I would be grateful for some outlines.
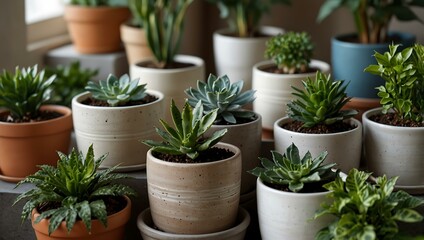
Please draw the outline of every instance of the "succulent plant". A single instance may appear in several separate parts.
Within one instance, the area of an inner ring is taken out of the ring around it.
[[[13,120],[27,120],[35,118],[39,114],[39,110],[42,104],[46,103],[50,98],[52,89],[51,86],[56,78],[55,74],[46,79],[44,70],[38,72],[38,67],[36,64],[35,66],[26,68],[19,69],[17,66],[14,74],[10,73],[5,70],[0,76],[0,106],[8,109]]]
[[[176,106],[174,101],[172,99],[171,106],[171,113],[175,128],[173,128],[167,123],[161,119],[160,123],[166,131],[156,128],[156,132],[160,135],[164,142],[159,142],[148,140],[143,141],[143,143],[151,147],[152,151],[174,155],[185,155],[192,159],[197,158],[200,152],[210,148],[220,141],[228,129],[223,129],[215,132],[208,138],[204,137],[203,135],[212,125],[217,115],[217,109],[211,111],[205,115],[203,115],[203,105],[200,100],[193,109],[189,104],[187,100],[184,106],[181,113]]]
[[[64,220],[69,233],[79,217],[82,221],[90,233],[92,219],[97,219],[107,228],[107,214],[105,202],[106,197],[130,196],[135,195],[135,191],[131,187],[113,182],[120,179],[129,178],[123,174],[112,173],[117,166],[102,171],[98,171],[99,166],[106,157],[106,154],[95,160],[93,146],[91,145],[88,150],[85,159],[81,151],[79,154],[74,148],[69,155],[59,152],[59,159],[56,167],[45,165],[40,166],[41,169],[34,174],[27,177],[16,185],[17,187],[25,183],[32,183],[36,187],[18,196],[14,203],[15,204],[22,200],[27,200],[23,208],[21,216],[22,222],[30,216],[33,209],[50,203],[52,207],[45,211],[41,212],[40,216],[35,219],[35,223],[39,223],[43,219],[49,219],[49,235],[55,231]]]
[[[341,110],[350,99],[345,92],[347,85],[343,85],[344,81],[343,80],[335,81],[332,80],[330,75],[326,75],[317,70],[315,81],[308,77],[306,81],[303,81],[304,90],[293,87],[296,92],[291,93],[298,98],[287,104],[287,113],[290,118],[298,121],[303,122],[303,127],[312,127],[318,124],[323,124],[330,125],[348,118],[350,118],[357,114],[357,110]]]
[[[286,32],[288,33],[278,35],[273,37],[267,41],[265,55],[268,59],[272,59],[280,70],[284,73],[302,73],[306,72],[309,68],[309,64],[313,55],[314,47],[311,41],[309,33],[304,32]]]
[[[315,239],[319,240],[332,239],[368,239],[372,240],[397,239],[401,239],[398,235],[399,229],[398,222],[412,223],[422,221],[423,217],[419,212],[413,209],[424,203],[422,199],[416,198],[401,190],[393,192],[398,177],[394,177],[389,179],[384,175],[376,178],[374,184],[368,180],[371,174],[355,169],[351,169],[344,181],[339,175],[333,181],[323,186],[330,191],[329,196],[331,201],[322,204],[322,208],[317,211],[315,218],[326,215],[331,215],[336,218],[331,224],[318,232]]]
[[[278,152],[272,150],[272,161],[266,158],[260,158],[263,168],[258,167],[248,172],[260,178],[263,182],[280,185],[287,185],[290,191],[294,192],[298,192],[302,190],[305,184],[322,181],[329,181],[334,180],[339,171],[333,171],[332,168],[336,165],[335,163],[323,165],[322,164],[327,155],[326,151],[322,152],[318,157],[314,158],[311,155],[309,151],[300,159],[299,151],[296,145],[293,142],[286,150],[286,152],[282,155]]]
[[[393,108],[398,118],[412,119],[415,121],[422,121],[424,117],[423,110],[424,112],[423,96],[421,95],[424,91],[424,87],[422,74],[424,71],[423,63],[424,59],[424,46],[417,44],[414,46],[406,48],[400,52],[397,52],[399,45],[390,44],[389,51],[382,54],[377,52],[374,54],[377,64],[368,66],[364,71],[381,76],[385,81],[385,85],[377,87],[378,95],[381,99],[380,102],[382,105],[384,114]]]
[[[141,13],[142,9],[141,4],[142,4],[142,0],[128,0],[128,5],[133,17],[132,23],[136,26],[138,27],[142,27],[143,25],[143,21]]]
[[[234,83],[231,83],[227,75],[217,77],[212,74],[210,74],[206,83],[202,81],[197,81],[197,89],[191,88],[191,87],[184,92],[189,96],[188,101],[191,106],[195,106],[201,99],[204,108],[205,114],[217,109],[218,109],[216,121],[214,122],[226,122],[234,125],[237,121],[237,118],[252,118],[255,114],[252,112],[243,110],[242,107],[254,101],[255,97],[254,95],[255,91],[249,90],[241,93],[243,86],[243,81],[241,80]]]
[[[178,51],[180,44],[183,31],[184,21],[184,17],[187,9],[194,0],[178,0],[174,1],[168,0],[142,0],[141,7],[141,16],[146,33],[148,43],[157,61],[158,67],[163,68],[174,60],[175,55]]]
[[[53,82],[52,87],[53,89],[51,98],[49,101],[49,103],[67,106],[70,107],[71,105],[72,98],[76,95],[84,91],[84,89],[90,79],[97,75],[98,70],[86,69],[82,69],[79,61],[75,61],[68,65],[64,66],[60,65],[55,67],[47,67],[45,70],[45,75],[48,76],[56,75],[56,80]]]
[[[116,106],[121,105],[129,101],[135,101],[143,99],[146,95],[145,91],[146,91],[145,84],[139,85],[139,78],[131,80],[127,74],[122,75],[119,79],[115,75],[110,74],[106,80],[101,80],[97,83],[93,81],[89,81],[85,89],[92,93],[92,97],[99,100],[107,101],[110,106]]]

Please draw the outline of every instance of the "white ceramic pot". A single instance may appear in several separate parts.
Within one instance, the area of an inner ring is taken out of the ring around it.
[[[235,226],[225,230],[217,232],[204,234],[182,234],[168,233],[155,229],[150,212],[149,208],[140,213],[137,219],[137,225],[139,229],[144,240],[244,240],[245,238],[246,230],[249,225],[250,221],[250,217],[247,211],[242,208],[239,208],[236,225]]]
[[[142,105],[123,107],[103,107],[87,105],[80,103],[90,96],[89,92],[82,93],[74,97],[72,101],[73,121],[77,145],[79,151],[86,152],[91,144],[93,144],[95,156],[99,157],[104,154],[108,153],[108,157],[104,161],[100,167],[107,168],[120,164],[119,169],[123,171],[137,170],[145,168],[146,159],[145,157],[149,147],[141,143],[140,140],[153,139],[159,140],[154,128],[159,119],[163,117],[164,95],[158,91],[148,90],[146,92],[157,97],[157,101]]]
[[[241,150],[242,158],[242,171],[241,194],[245,194],[250,192],[255,189],[256,181],[256,177],[249,173],[247,171],[252,169],[259,165],[260,162],[258,158],[260,154],[261,146],[261,116],[257,114],[258,118],[251,122],[247,123],[232,125],[212,125],[206,134],[210,135],[214,132],[225,128],[229,130],[221,140],[223,142],[231,144],[237,146]]]
[[[259,29],[260,34],[264,37],[246,38],[235,37],[233,32],[229,29],[224,29],[216,31],[213,35],[214,56],[216,69],[218,75],[221,76],[225,74],[229,77],[232,82],[235,82],[239,80],[244,80],[244,85],[243,90],[247,90],[252,89],[252,66],[259,62],[265,60],[264,55],[266,47],[266,41],[270,39],[273,36],[284,33],[283,29],[275,27],[264,26]]]
[[[185,63],[190,63],[194,65],[192,66],[184,68],[170,69],[161,69],[142,67],[144,61],[130,66],[130,73],[131,79],[140,78],[140,83],[147,83],[148,88],[162,92],[165,96],[164,100],[165,104],[164,103],[165,120],[168,122],[173,122],[169,111],[172,98],[180,109],[184,104],[184,102],[187,97],[184,91],[190,87],[196,88],[198,80],[204,81],[205,77],[205,68],[204,61],[200,58],[192,56],[181,55],[177,55],[174,61]],[[157,124],[158,122],[153,123]]]
[[[407,191],[411,190],[415,193],[424,193],[424,132],[424,127],[400,127],[381,124],[370,120],[369,117],[381,113],[382,108],[377,108],[366,111],[363,115],[362,121],[364,126],[364,144],[365,164],[367,169],[372,172],[374,176],[380,176],[385,174],[389,177],[400,176],[397,182],[398,188],[402,188]]]
[[[325,227],[333,220],[331,216],[323,216],[316,220],[312,220],[316,211],[318,210],[323,202],[328,201],[326,196],[329,192],[309,193],[295,193],[282,191],[266,186],[258,177],[257,184],[257,200],[259,224],[262,240],[290,239],[301,240],[309,240],[314,239],[315,234],[320,230]]]
[[[253,66],[252,88],[256,90],[256,98],[253,104],[253,110],[263,117],[262,124],[264,129],[272,130],[274,125],[275,121],[282,117],[286,116],[287,103],[293,99],[292,91],[294,92],[292,86],[300,89],[304,89],[302,82],[308,78],[315,79],[316,72],[297,74],[279,74],[267,72],[262,70],[275,65],[273,60],[259,62]],[[317,69],[326,74],[330,72],[330,66],[328,63],[318,60],[312,60],[309,66],[313,69]]]
[[[303,156],[309,150],[313,157],[317,157],[322,152],[326,150],[328,153],[327,157],[324,163],[337,163],[337,168],[342,170],[342,172],[348,172],[353,168],[359,168],[361,156],[362,144],[362,123],[353,118],[346,120],[353,126],[358,126],[355,128],[345,132],[325,134],[313,134],[301,133],[287,130],[281,127],[282,125],[291,121],[287,116],[276,121],[274,125],[274,129],[275,149],[277,152],[284,153],[287,148],[293,143],[298,147],[300,155]]]
[[[153,156],[150,149],[147,154],[147,186],[150,208],[153,221],[159,229],[169,233],[190,234],[200,234],[211,233],[225,230],[231,228],[235,224],[237,216],[240,194],[241,170],[241,155],[240,151],[236,146],[224,143],[217,143],[216,147],[228,149],[236,154],[232,157],[218,161],[205,163],[176,163],[164,161]]]

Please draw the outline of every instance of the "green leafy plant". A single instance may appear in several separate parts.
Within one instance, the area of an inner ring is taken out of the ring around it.
[[[371,174],[356,169],[352,169],[347,176],[344,182],[340,176],[332,182],[325,184],[324,187],[330,191],[329,196],[333,201],[330,203],[322,203],[322,209],[317,211],[315,218],[325,215],[333,215],[337,219],[327,227],[323,229],[316,235],[316,239],[367,239],[371,240],[376,239],[382,240],[387,239],[397,239],[398,229],[397,222],[405,222],[409,223],[422,221],[423,217],[414,209],[424,203],[421,199],[414,197],[403,191],[393,192],[398,176],[388,179],[385,175],[377,178],[374,185],[368,181]]]
[[[55,67],[48,67],[45,69],[47,77],[51,76],[56,75],[56,80],[52,83],[53,90],[51,100],[50,98],[49,103],[67,106],[70,107],[71,105],[72,98],[76,95],[84,91],[84,89],[87,84],[94,76],[98,74],[98,70],[86,69],[82,69],[79,61],[75,61],[68,65],[64,66],[60,65]]]
[[[208,2],[216,4],[220,11],[221,18],[227,19],[229,24],[230,28],[234,29],[239,37],[253,37],[257,30],[260,21],[264,13],[269,12],[270,8],[273,4],[289,4],[292,2],[289,0],[207,0]]]
[[[157,61],[157,66],[160,68],[165,68],[167,64],[172,63],[175,55],[178,51],[183,33],[184,21],[184,17],[187,10],[190,5],[194,0],[142,0],[141,5],[141,17],[146,34],[148,43]]]
[[[217,115],[217,109],[213,110],[203,116],[203,105],[200,100],[193,109],[189,104],[187,100],[184,106],[181,113],[176,106],[174,101],[172,99],[171,106],[171,114],[175,128],[173,128],[167,123],[160,118],[160,123],[166,131],[156,128],[156,131],[164,141],[163,142],[159,142],[148,140],[143,141],[143,143],[151,147],[153,151],[174,155],[185,155],[192,159],[197,158],[200,152],[210,148],[220,141],[228,129],[223,129],[215,132],[209,137],[204,137],[203,135],[211,126],[215,120]]]
[[[17,187],[25,183],[31,183],[35,185],[34,188],[18,196],[14,204],[22,200],[27,200],[23,208],[21,216],[22,222],[30,216],[33,209],[46,204],[51,203],[54,207],[41,213],[35,220],[35,223],[39,223],[43,219],[49,219],[49,235],[55,231],[64,220],[69,233],[78,219],[81,219],[90,233],[92,219],[97,219],[107,228],[107,214],[105,202],[105,198],[109,197],[126,196],[131,196],[135,195],[135,191],[128,186],[116,183],[114,181],[128,177],[123,174],[112,173],[117,166],[101,171],[97,171],[100,165],[106,157],[106,154],[95,160],[92,144],[88,149],[85,159],[82,153],[78,153],[75,149],[68,155],[58,152],[59,158],[56,167],[45,165],[40,166],[41,169],[34,174],[27,177],[16,185]]]
[[[14,74],[4,70],[0,77],[0,106],[8,109],[13,120],[17,120],[28,121],[38,116],[40,107],[50,99],[52,89],[51,86],[56,78],[55,74],[46,79],[44,70],[38,72],[38,67],[36,64],[35,66],[26,68],[19,69],[17,66]]]
[[[252,118],[255,114],[250,111],[246,111],[242,110],[242,107],[254,101],[254,90],[248,90],[242,93],[243,81],[241,80],[234,83],[231,83],[227,75],[217,77],[212,74],[210,74],[206,83],[202,81],[197,81],[197,89],[191,88],[191,87],[184,92],[189,96],[188,101],[192,107],[194,106],[201,100],[203,104],[205,114],[206,114],[218,108],[216,123],[223,123],[237,124],[237,118],[242,118],[247,119]]]
[[[309,64],[311,60],[314,48],[310,38],[309,34],[305,32],[289,32],[284,34],[280,34],[271,38],[271,39],[267,41],[266,46],[265,57],[273,60],[282,73],[302,73],[306,72],[309,68]]]
[[[350,99],[345,92],[347,85],[343,85],[344,81],[333,81],[330,75],[326,75],[317,70],[315,81],[308,77],[306,81],[303,81],[304,90],[293,87],[296,92],[291,93],[298,98],[287,104],[287,113],[290,118],[298,121],[303,122],[303,127],[312,127],[318,124],[323,124],[330,125],[348,118],[350,118],[357,114],[357,110],[341,110],[343,107]]]
[[[71,5],[88,6],[92,7],[103,6],[127,6],[127,0],[70,0],[69,2]]]
[[[125,104],[127,102],[140,100],[146,97],[145,88],[146,84],[139,85],[139,78],[131,80],[127,74],[122,75],[119,79],[115,75],[110,74],[106,80],[100,80],[98,83],[93,81],[89,81],[85,89],[91,92],[93,98],[100,100],[107,101],[108,104],[113,107]]]
[[[132,21],[133,25],[134,25],[141,28],[142,27],[143,27],[142,11],[142,0],[128,0],[128,4],[130,11],[131,11],[133,20]]]
[[[395,17],[399,20],[403,21],[420,20],[416,14],[412,11],[411,7],[424,7],[424,0],[326,0],[321,7],[317,18],[320,22],[330,15],[337,9],[343,7],[348,9],[353,16],[359,41],[362,43],[381,43],[386,41],[389,28],[390,21]]]
[[[385,85],[377,87],[378,95],[381,99],[380,102],[383,107],[383,113],[385,114],[393,108],[398,118],[411,119],[417,121],[422,121],[424,117],[424,102],[422,93],[424,92],[423,76],[424,46],[419,44],[406,48],[400,52],[397,52],[399,45],[390,44],[389,51],[382,54],[377,52],[374,54],[377,64],[368,66],[364,71],[381,76],[385,81]]]
[[[325,151],[315,158],[312,157],[309,151],[301,158],[298,149],[293,142],[286,150],[283,155],[275,151],[272,151],[272,161],[266,158],[260,158],[263,168],[259,167],[249,171],[248,172],[260,178],[263,182],[280,185],[287,185],[290,191],[295,192],[301,191],[305,185],[314,182],[327,181],[331,181],[335,179],[336,175],[338,175],[338,171],[333,171],[332,168],[336,165],[335,163],[322,165],[328,153]]]

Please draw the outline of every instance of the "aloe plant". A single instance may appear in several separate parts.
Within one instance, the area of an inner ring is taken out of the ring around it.
[[[301,158],[297,147],[293,142],[286,150],[282,156],[279,152],[272,151],[272,161],[266,158],[260,158],[262,167],[258,167],[248,172],[260,178],[263,182],[280,185],[287,185],[289,190],[293,192],[300,192],[306,184],[322,181],[331,181],[335,179],[336,175],[338,175],[338,171],[333,171],[332,169],[336,164],[334,163],[322,165],[328,153],[325,151],[321,153],[318,157],[313,158],[309,151]]]
[[[173,62],[174,57],[178,52],[183,32],[185,14],[189,6],[195,0],[141,0],[141,17],[146,34],[148,43],[157,61],[157,66],[161,68],[165,68],[167,64]]]
[[[227,129],[223,129],[215,132],[209,137],[205,137],[203,134],[211,127],[217,116],[217,109],[203,115],[203,105],[200,100],[193,109],[187,101],[186,101],[181,112],[176,106],[173,100],[171,102],[171,114],[175,128],[173,128],[161,118],[160,122],[164,129],[155,128],[157,133],[163,140],[163,142],[159,142],[150,140],[144,140],[142,142],[152,148],[152,151],[173,155],[185,155],[192,159],[196,159],[199,155],[199,153],[210,148],[220,141],[227,131]]]
[[[246,119],[252,118],[255,114],[252,112],[243,110],[242,107],[253,102],[255,98],[254,94],[255,90],[248,90],[242,93],[243,84],[242,80],[232,83],[230,81],[227,75],[217,77],[212,74],[210,74],[206,83],[202,81],[197,81],[197,90],[191,87],[184,92],[189,96],[188,101],[192,107],[194,106],[201,100],[203,104],[204,112],[206,114],[216,109],[218,109],[216,120],[217,123],[224,123],[237,124],[237,118]]]
[[[146,84],[139,85],[139,78],[131,80],[127,74],[122,75],[119,79],[111,73],[106,80],[100,80],[98,83],[93,81],[89,81],[85,89],[91,92],[93,98],[100,100],[106,101],[112,107],[125,104],[127,102],[140,100],[146,97],[145,88]]]
[[[323,124],[330,125],[335,123],[352,117],[358,113],[356,110],[341,110],[350,99],[345,92],[347,85],[344,85],[344,80],[336,81],[332,81],[330,74],[326,75],[317,70],[315,81],[308,77],[306,81],[303,81],[304,90],[293,87],[294,90],[293,95],[297,97],[297,98],[287,104],[287,113],[290,118],[298,121],[303,122],[303,127],[312,127],[318,124]]]
[[[273,37],[267,41],[266,46],[265,57],[274,61],[277,66],[283,73],[287,73],[291,74],[296,73],[303,73],[308,71],[312,56],[314,48],[310,38],[309,34],[305,32],[286,32],[288,33],[278,35]]]
[[[52,88],[51,86],[57,77],[54,75],[47,78],[44,70],[38,72],[38,67],[36,64],[35,66],[26,68],[19,69],[17,66],[14,74],[4,70],[0,77],[0,107],[3,107],[9,110],[13,121],[28,121],[38,116],[40,107],[50,99]]]
[[[424,203],[421,199],[412,196],[402,190],[394,192],[394,187],[398,178],[397,176],[389,179],[385,176],[377,177],[374,184],[368,181],[371,174],[353,168],[348,174],[345,181],[339,176],[333,181],[323,186],[330,191],[329,195],[331,202],[322,204],[322,208],[316,212],[315,218],[327,215],[335,216],[336,220],[316,234],[316,240],[332,239],[368,239],[370,240],[399,239],[397,236],[399,232],[398,222],[404,222],[409,223],[422,221],[423,216],[414,209]]]
[[[106,154],[95,160],[93,147],[91,144],[85,156],[80,152],[79,154],[74,148],[69,155],[59,152],[59,159],[56,167],[45,165],[40,166],[41,169],[18,183],[17,187],[25,183],[31,183],[36,187],[18,196],[14,204],[26,199],[21,216],[22,222],[30,216],[33,209],[50,202],[55,207],[41,213],[35,220],[35,224],[39,223],[42,219],[49,219],[49,225],[48,229],[49,235],[55,231],[64,220],[66,223],[66,227],[69,233],[78,219],[81,219],[86,227],[88,232],[90,232],[92,219],[97,219],[107,228],[107,213],[104,199],[108,197],[127,196],[132,196],[136,194],[133,189],[125,185],[118,183],[113,183],[117,180],[127,178],[124,174],[113,173],[117,166],[101,171],[97,170],[106,157]]]

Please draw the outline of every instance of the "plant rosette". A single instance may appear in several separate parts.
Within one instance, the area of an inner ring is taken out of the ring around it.
[[[145,156],[149,148],[139,143],[140,139],[157,139],[157,136],[153,129],[154,123],[164,115],[164,96],[161,92],[153,90],[147,90],[146,93],[156,98],[153,102],[131,106],[119,106],[115,107],[105,106],[94,106],[84,103],[91,95],[88,91],[75,96],[72,103],[74,128],[78,149],[86,152],[90,145],[94,143],[96,155],[102,155],[108,153],[108,158],[102,163],[101,168],[107,168],[119,164],[117,170],[128,171],[144,169],[146,164]]]

